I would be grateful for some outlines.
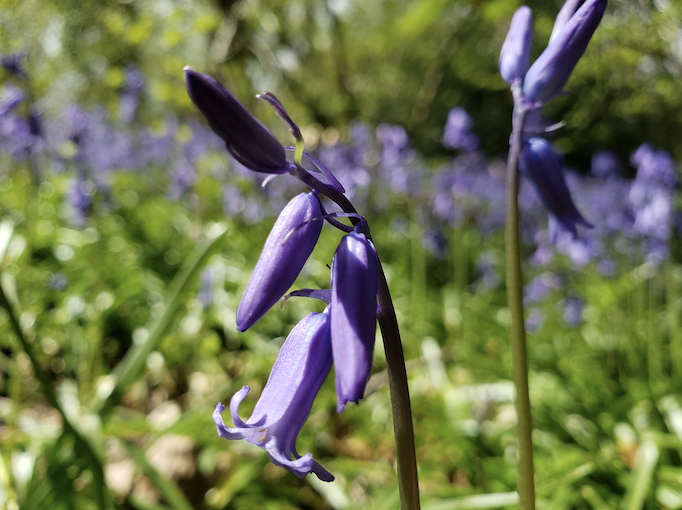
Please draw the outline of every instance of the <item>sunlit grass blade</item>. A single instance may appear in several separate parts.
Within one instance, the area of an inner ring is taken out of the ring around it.
[[[641,509],[648,494],[652,487],[654,469],[658,460],[659,454],[659,449],[653,441],[648,439],[643,441],[639,449],[635,463],[625,495],[619,507],[623,510],[637,510]]]
[[[345,491],[340,483],[329,483],[321,481],[317,477],[309,476],[307,479],[308,483],[328,502],[330,506],[336,510],[340,510],[350,507],[349,499]],[[396,490],[396,499],[393,508],[396,508],[399,503],[398,494]]]
[[[150,479],[169,505],[176,510],[193,510],[192,506],[183,493],[172,480],[170,480],[161,475],[146,459],[143,451],[135,445],[123,442],[128,453],[131,457],[142,470],[146,476]]]
[[[262,465],[259,461],[253,462],[242,463],[214,486],[206,495],[206,502],[208,507],[217,509],[226,507],[229,502],[240,492],[249,485],[262,474]]]
[[[144,343],[132,347],[112,372],[115,382],[110,391],[99,392],[91,407],[94,412],[104,411],[114,405],[136,378],[145,365],[147,357],[158,345],[167,331],[180,305],[182,295],[204,264],[211,252],[222,240],[227,230],[227,226],[223,224],[215,224],[207,231],[205,239],[198,245],[185,262],[169,286],[165,302],[164,312],[158,320],[153,320],[147,329],[151,332]]]
[[[507,492],[505,493],[497,493],[483,494],[452,499],[448,500],[434,501],[424,504],[424,510],[449,510],[472,509],[483,509],[496,508],[517,505],[519,500],[517,492]]]

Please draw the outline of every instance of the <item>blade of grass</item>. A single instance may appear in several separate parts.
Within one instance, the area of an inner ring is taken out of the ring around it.
[[[161,475],[146,459],[143,451],[136,445],[125,442],[122,442],[130,456],[143,471],[146,476],[151,480],[169,505],[176,510],[193,510],[192,506],[183,493],[173,481]]]
[[[223,224],[216,224],[207,231],[205,239],[195,248],[178,272],[169,286],[164,312],[158,320],[153,320],[149,327],[150,334],[144,343],[132,347],[111,373],[116,379],[110,393],[102,395],[98,393],[91,405],[92,412],[104,414],[115,405],[127,389],[135,380],[145,365],[147,357],[158,345],[166,333],[180,305],[182,295],[203,265],[212,251],[222,240],[227,230],[227,226]]]
[[[433,501],[424,505],[424,510],[449,510],[472,509],[481,509],[496,508],[517,505],[519,501],[517,492],[509,492],[505,493],[499,493],[483,494],[458,498],[454,498],[449,500]]]
[[[654,469],[658,460],[659,452],[658,448],[654,442],[649,439],[645,439],[642,443],[638,452],[633,471],[632,471],[625,495],[619,507],[623,510],[638,510],[642,508],[652,485]]]

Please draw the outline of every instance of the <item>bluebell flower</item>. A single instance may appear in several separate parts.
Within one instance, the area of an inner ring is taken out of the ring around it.
[[[479,145],[479,139],[472,131],[473,121],[469,114],[462,108],[456,107],[449,111],[442,142],[446,148],[463,149],[466,151],[475,151]]]
[[[26,78],[26,73],[24,65],[24,62],[26,55],[25,53],[16,53],[14,54],[10,54],[0,57],[0,65],[11,74],[18,77],[22,78]]]
[[[217,81],[211,77],[194,71],[186,66],[185,71],[187,89],[191,99],[206,118],[212,130],[225,141],[227,148],[234,158],[249,169],[262,173],[279,174],[288,172],[290,168],[286,158],[284,148],[269,130],[254,117],[234,96]]]
[[[311,221],[323,217],[320,201],[317,196],[311,193],[301,193],[290,201],[280,214],[269,235],[237,310],[237,329],[242,332],[251,327],[278,301],[293,284],[313,250],[319,237],[323,221]]]
[[[620,161],[617,155],[611,151],[605,150],[594,152],[591,159],[591,172],[597,177],[604,179],[615,177],[618,177],[620,173]]]
[[[512,18],[510,27],[500,52],[499,65],[500,74],[505,82],[510,85],[522,82],[529,67],[532,36],[531,9],[527,6],[522,6],[517,9]]]
[[[313,401],[330,370],[332,362],[329,313],[327,309],[322,313],[312,313],[298,323],[285,340],[262,393],[249,419],[245,422],[239,417],[238,410],[250,387],[245,386],[232,397],[229,410],[235,427],[226,427],[221,414],[225,407],[219,402],[212,416],[219,436],[228,439],[245,439],[250,443],[265,449],[272,463],[287,469],[300,478],[311,472],[316,474],[321,481],[332,481],[334,477],[308,454],[301,457],[296,450],[296,440],[311,410]]]
[[[332,294],[331,307],[332,348],[336,377],[337,405],[338,412],[342,412],[348,402],[358,403],[363,396],[366,384],[370,374],[376,329],[376,317],[378,282],[378,259],[374,246],[363,233],[354,231],[343,237],[335,253],[332,263],[331,272]]]
[[[549,142],[542,138],[534,137],[529,140],[522,149],[519,167],[520,171],[532,182],[543,204],[548,211],[552,219],[556,221],[562,228],[577,236],[577,224],[583,225],[588,228],[592,228],[591,224],[584,219],[575,206],[572,199],[568,188],[565,182],[562,168],[558,157],[554,152]],[[556,239],[557,232],[553,232],[551,238]]]
[[[538,106],[547,102],[560,93],[578,61],[583,54],[593,34],[601,20],[607,4],[607,0],[587,0],[561,27],[546,49],[530,67],[525,76],[522,92],[526,100],[533,106]]]

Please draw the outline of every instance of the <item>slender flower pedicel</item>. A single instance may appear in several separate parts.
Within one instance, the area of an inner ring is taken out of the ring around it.
[[[323,222],[319,220],[323,215],[319,198],[313,193],[301,193],[290,201],[280,214],[267,239],[260,257],[238,307],[236,317],[238,330],[242,332],[248,329],[264,315],[285,293],[295,281],[314,248],[319,238]]]
[[[300,478],[311,472],[316,474],[322,481],[333,481],[334,477],[308,454],[301,457],[296,450],[296,439],[309,415],[315,396],[329,373],[332,361],[330,340],[330,319],[328,309],[321,313],[312,313],[301,320],[289,334],[279,353],[266,384],[252,414],[246,422],[242,421],[238,413],[239,406],[250,390],[246,385],[232,397],[229,407],[234,427],[227,427],[222,419],[223,404],[218,403],[213,414],[213,418],[220,436],[227,439],[243,439],[266,450],[272,463],[287,469]]]
[[[563,172],[559,158],[553,150],[550,143],[541,137],[534,137],[529,140],[522,149],[519,169],[533,184],[543,204],[553,218],[564,229],[572,233],[573,237],[577,236],[577,225],[582,225],[587,228],[592,228],[591,224],[585,220],[575,206],[563,176]],[[554,231],[550,235],[554,241],[558,232]]]
[[[348,401],[358,403],[363,396],[366,384],[370,375],[376,328],[376,315],[378,280],[377,255],[373,244],[363,233],[354,231],[344,237],[337,248],[332,264],[332,290],[331,307],[332,347],[336,376],[337,410],[342,413]]]
[[[607,0],[587,0],[570,18],[560,29],[558,33],[545,50],[531,66],[526,74],[523,84],[523,96],[532,105],[543,105],[560,93],[577,63],[583,54],[593,34],[601,20],[607,4]]]
[[[521,6],[514,14],[511,21],[510,27],[502,47],[499,60],[499,68],[500,74],[505,82],[509,85],[522,82],[529,67],[532,36],[531,9],[526,6]]]
[[[241,164],[254,171],[273,174],[289,173],[289,164],[286,160],[284,148],[269,130],[264,126],[226,89],[217,81],[211,77],[186,67],[185,72],[187,89],[191,99],[206,118],[213,131],[225,141],[228,150]]]

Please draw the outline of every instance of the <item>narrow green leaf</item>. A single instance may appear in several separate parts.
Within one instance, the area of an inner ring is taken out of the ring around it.
[[[658,460],[659,452],[658,448],[653,441],[647,439],[641,444],[624,498],[620,506],[622,510],[640,510],[643,506],[645,500],[651,488],[655,466]]]
[[[495,493],[470,496],[459,498],[454,498],[449,500],[433,501],[423,505],[424,510],[449,510],[472,509],[483,509],[504,507],[518,504],[518,496],[517,492],[509,492],[505,493]]]

